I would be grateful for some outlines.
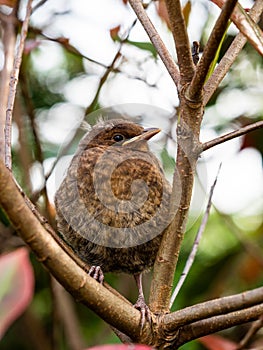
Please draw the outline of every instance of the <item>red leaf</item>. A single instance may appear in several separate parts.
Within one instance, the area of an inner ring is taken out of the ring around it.
[[[216,335],[208,335],[204,337],[198,339],[198,341],[204,345],[207,349],[212,350],[236,350],[238,344],[235,343],[220,336]]]
[[[249,14],[248,12],[247,14],[247,9],[243,9],[243,7],[238,3],[237,3],[231,16],[231,20],[234,22],[237,27],[248,40],[253,47],[263,56],[263,33],[261,29],[251,18]],[[212,0],[215,4],[222,8],[226,2],[226,0]]]
[[[164,21],[169,29],[171,30],[170,21],[169,22],[169,17],[165,1],[164,0],[160,0],[157,2],[156,0],[155,4],[157,11],[158,14],[162,21]],[[182,10],[186,26],[188,26],[189,18],[191,10],[191,3],[192,2],[188,1],[187,2],[183,8]]]
[[[155,349],[146,345],[138,344],[111,344],[109,345],[96,346],[91,348],[85,349],[88,350],[151,350]]]
[[[34,282],[33,270],[29,258],[27,248],[21,248],[9,253],[1,256],[0,259],[0,340],[4,333],[13,322],[15,320],[22,314],[29,304],[33,296]]]
[[[165,0],[161,0],[157,2],[155,2],[156,9],[157,7],[157,12],[160,17],[166,24],[169,30],[170,29],[171,31],[171,28],[168,13],[166,5],[167,4],[163,1]]]
[[[15,0],[0,0],[0,5],[5,5],[9,7],[13,7],[15,6],[17,1]]]
[[[119,35],[118,34],[120,29],[120,25],[119,25],[111,29],[110,30],[110,34],[112,39],[115,41],[119,39]]]
[[[184,9],[182,9],[185,22],[186,26],[187,27],[188,27],[189,19],[191,11],[192,5],[191,6],[191,1],[187,1],[187,2],[183,8]]]
[[[33,50],[39,46],[41,42],[38,40],[32,40],[28,39],[30,40],[26,40],[24,50],[24,54],[28,54]]]

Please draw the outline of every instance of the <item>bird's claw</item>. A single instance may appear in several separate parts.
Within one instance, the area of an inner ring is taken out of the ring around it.
[[[148,306],[143,298],[139,296],[138,300],[137,301],[133,306],[140,311],[141,315],[140,325],[140,329],[142,330],[145,324],[146,319],[151,325],[151,312]]]
[[[102,270],[100,266],[91,266],[91,267],[88,272],[89,275],[101,284],[103,283],[104,279],[104,275]]]

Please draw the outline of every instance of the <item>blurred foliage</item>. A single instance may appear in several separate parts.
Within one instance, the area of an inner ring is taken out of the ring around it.
[[[196,260],[173,308],[174,310],[213,298],[239,292],[261,285],[263,281],[262,265],[255,255],[247,252],[247,241],[262,249],[263,244],[262,225],[250,225],[249,221],[254,219],[248,216],[242,218],[243,222],[253,228],[245,231],[235,226],[242,234],[243,239],[235,235],[220,213],[213,211],[201,242]],[[37,161],[36,136],[40,139],[43,160],[51,160],[57,156],[61,141],[53,142],[42,131],[47,114],[51,112],[50,124],[55,107],[67,101],[64,91],[65,86],[77,77],[89,78],[100,76],[106,69],[68,51],[57,44],[52,43],[59,46],[61,58],[58,65],[49,70],[41,69],[36,63],[40,56],[40,48],[36,48],[24,56],[21,74],[28,89],[28,96],[23,95],[21,85],[18,91],[17,103],[20,107],[22,124],[17,126],[17,134],[24,132],[26,144],[22,145],[18,137],[13,146],[13,164],[15,176],[24,189],[27,185],[27,181],[37,180],[30,177],[30,170]],[[51,345],[54,329],[59,333],[57,350],[71,349],[66,342],[67,337],[61,321],[57,323],[55,312],[56,304],[52,293],[50,276],[40,263],[31,256],[36,281],[34,298],[26,314],[21,316],[9,329],[1,342],[1,350],[21,349],[19,350],[44,349],[33,336],[34,330],[40,332]],[[246,45],[243,52],[232,67],[226,80],[220,87],[209,103],[209,107],[215,107],[220,95],[233,87],[244,90],[251,86],[255,91],[257,87],[251,78],[255,74],[262,74],[263,61],[250,45]],[[75,303],[72,299],[79,322],[82,336],[87,347],[95,344],[114,343],[120,342],[107,325],[83,305]],[[107,274],[106,280],[134,303],[138,294],[132,276]],[[175,281],[176,283],[184,266],[200,223],[200,217],[186,234],[182,249]],[[80,133],[74,129],[77,120],[74,114],[71,119],[72,129],[63,130],[68,121],[61,116],[59,131],[54,126],[53,135],[60,132],[76,134],[65,154],[72,154],[80,138]],[[148,52],[152,60],[157,64],[155,51],[150,43],[131,41],[127,41],[126,45]],[[220,120],[206,121],[207,125],[217,133],[227,128],[231,123],[236,124],[237,120]],[[163,143],[160,157],[168,173],[176,163]],[[256,144],[250,134],[244,138],[243,147],[254,147],[262,151],[262,131],[258,131]],[[240,76],[238,68],[244,58],[248,61],[251,75],[246,79]],[[54,216],[54,210],[48,211],[45,198],[40,193],[40,198],[36,203],[44,215]],[[187,350],[200,350],[205,348],[195,340],[181,348]],[[219,58],[219,60],[233,39],[231,34],[226,36]],[[236,340],[240,339],[241,334],[236,330],[222,332]],[[32,129],[28,106],[29,100],[32,107],[36,130]],[[149,293],[150,273],[144,276],[145,294]],[[134,69],[137,74],[136,58],[123,57],[124,64],[134,62]],[[250,121],[263,119],[262,111],[249,116]],[[120,66],[113,77],[108,78],[114,90],[114,78],[123,73]],[[104,106],[99,94],[94,110]],[[5,215],[0,210],[0,220],[5,225],[9,225]],[[147,85],[147,79],[142,73],[139,77]],[[206,35],[202,35],[201,44],[205,41]],[[90,122],[94,123],[94,115],[91,115]],[[259,223],[262,213],[257,214]],[[88,97],[93,91],[86,92]],[[28,163],[23,162],[24,158],[28,159]],[[144,55],[142,61],[146,60]],[[94,90],[95,94],[98,84]]]

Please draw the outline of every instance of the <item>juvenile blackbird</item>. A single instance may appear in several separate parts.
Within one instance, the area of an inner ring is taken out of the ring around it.
[[[103,277],[102,272],[122,272],[134,275],[139,291],[139,295],[135,307],[141,310],[141,322],[144,323],[145,317],[149,318],[149,310],[145,302],[142,287],[141,273],[148,270],[153,266],[163,233],[169,222],[169,204],[171,189],[158,160],[149,150],[147,143],[149,139],[158,133],[161,129],[153,128],[145,129],[141,126],[129,121],[116,119],[97,123],[83,138],[75,154],[64,179],[55,196],[55,202],[57,213],[57,224],[58,230],[64,239],[81,259],[91,267],[90,274],[102,283]]]

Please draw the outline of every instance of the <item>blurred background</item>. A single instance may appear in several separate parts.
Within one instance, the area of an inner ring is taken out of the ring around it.
[[[94,124],[100,116],[112,118],[120,115],[146,126],[160,127],[163,132],[151,141],[152,149],[162,162],[168,178],[172,179],[176,150],[176,116],[178,104],[177,92],[172,80],[126,0],[71,1],[50,0],[33,2],[34,8],[22,63],[16,101],[12,137],[13,169],[18,182],[44,215],[53,223],[55,213],[53,202],[54,195],[80,139],[86,131],[82,121]],[[254,288],[263,283],[263,173],[262,169],[263,131],[258,130],[204,152],[198,162],[194,193],[187,231],[181,253],[175,284],[179,277],[192,245],[207,201],[207,195],[221,162],[222,166],[213,198],[213,208],[193,267],[174,305],[174,310],[209,299]],[[20,316],[8,324],[0,342],[0,349],[77,349],[104,343],[116,343],[118,339],[107,325],[85,307],[76,303],[52,279],[44,268],[29,254],[34,276],[30,285],[24,284],[20,268],[25,267],[25,281],[32,272],[26,262],[27,253],[18,259],[9,275],[5,275],[5,288],[13,290],[14,301],[19,299],[20,288],[31,288],[30,304]],[[248,43],[206,107],[200,141],[207,141],[245,125],[263,119],[263,59]],[[220,10],[211,2],[204,0],[183,1],[190,41],[200,41],[201,52]],[[175,60],[176,56],[173,40],[162,1],[146,1],[145,6],[150,17]],[[129,275],[108,275],[105,279],[134,303],[137,293],[134,280]],[[0,253],[9,252],[21,244],[1,211],[0,236]],[[238,341],[246,331],[249,324],[222,332],[222,336]],[[219,58],[223,56],[238,31],[232,23],[225,38]],[[181,348],[194,350],[205,349],[201,342],[195,341]],[[0,54],[0,71],[4,66],[4,49],[3,36],[1,31]],[[0,19],[11,13],[11,9],[0,2]],[[24,18],[26,2],[21,0],[17,15],[20,20]],[[151,273],[144,276],[146,295],[149,290]],[[254,1],[239,1],[246,8],[250,8]],[[0,307],[4,305],[1,294],[4,284],[0,284]],[[21,284],[14,288],[17,276],[21,276]],[[62,299],[66,306],[60,305]]]

